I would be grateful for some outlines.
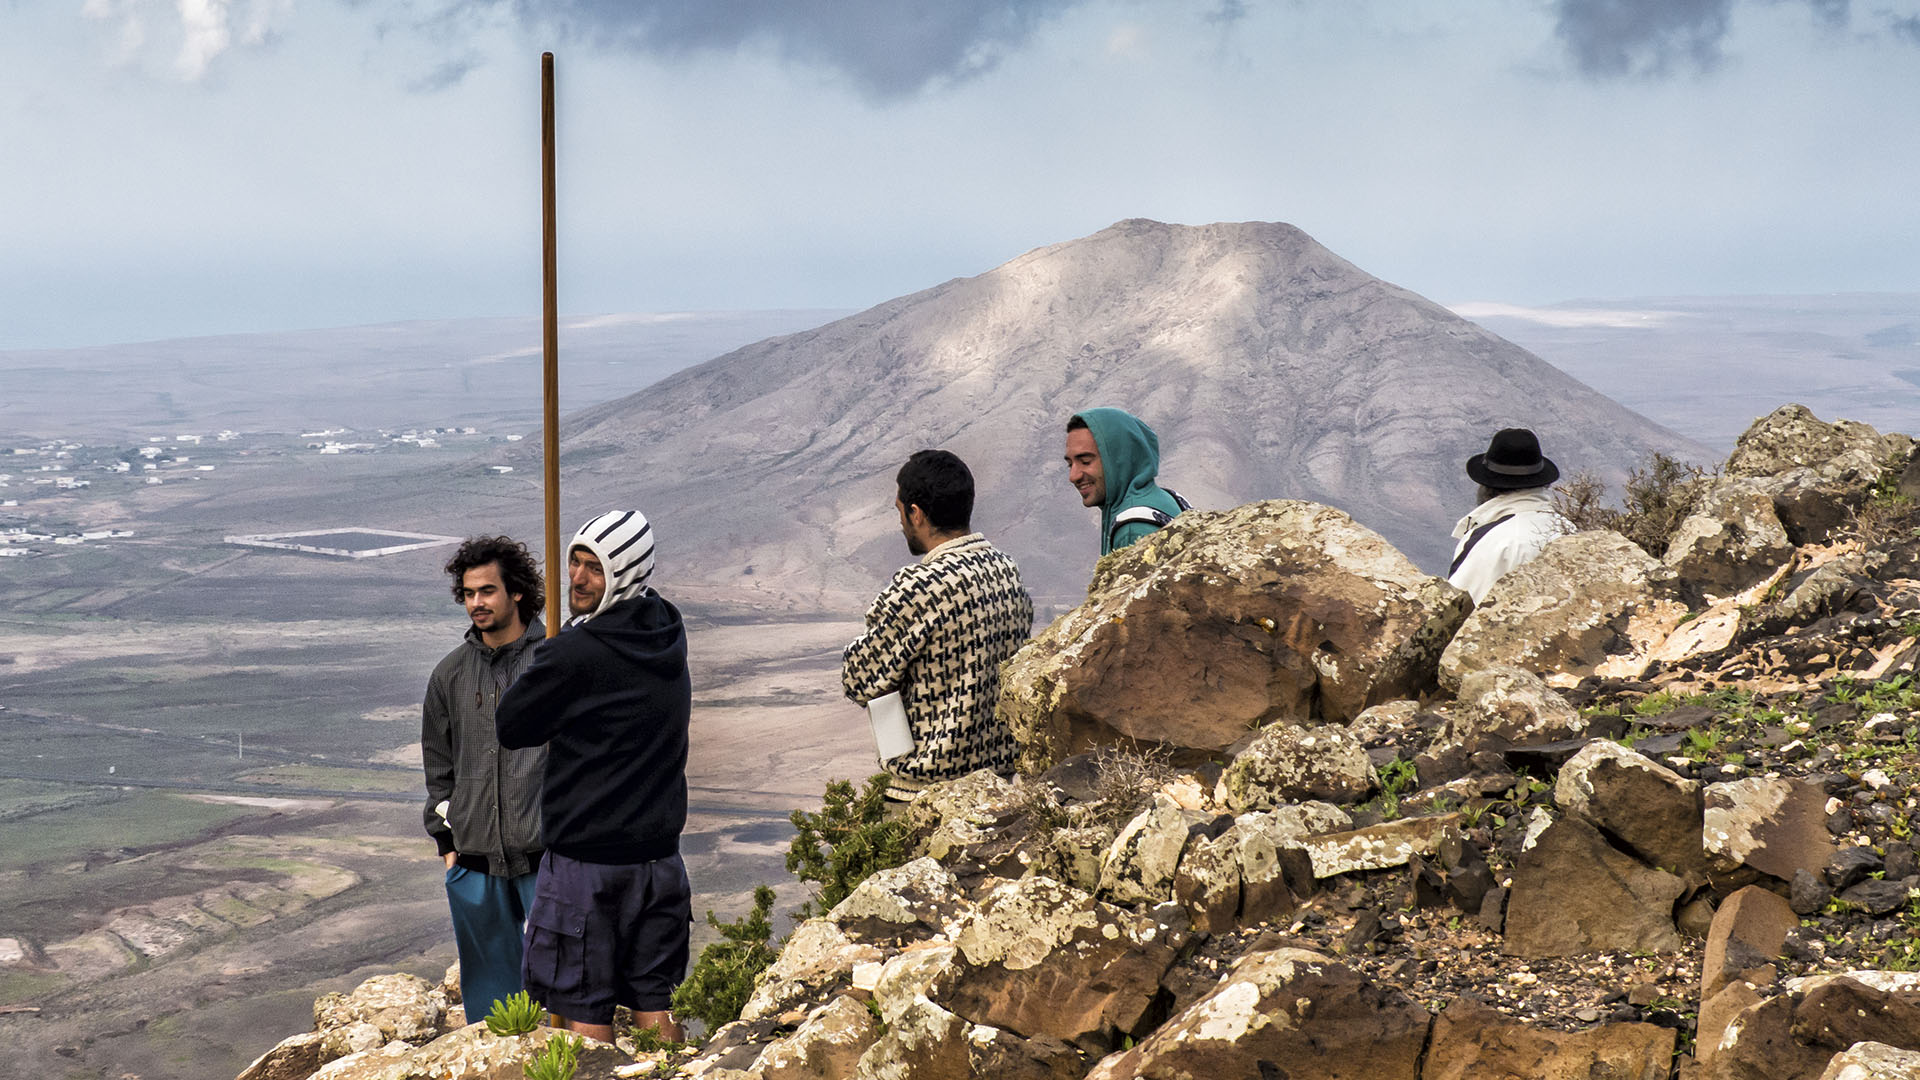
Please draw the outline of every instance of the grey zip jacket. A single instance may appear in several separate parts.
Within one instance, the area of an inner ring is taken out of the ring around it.
[[[511,877],[531,872],[541,846],[540,800],[547,753],[545,745],[515,750],[503,749],[496,738],[494,713],[499,699],[523,669],[546,632],[536,618],[520,639],[496,649],[484,646],[476,629],[469,627],[465,640],[437,665],[428,682],[422,710],[421,744],[427,791],[424,820],[442,855],[458,851],[462,863],[478,870],[477,858],[484,858],[488,874]],[[449,804],[444,821],[437,807],[444,801]]]

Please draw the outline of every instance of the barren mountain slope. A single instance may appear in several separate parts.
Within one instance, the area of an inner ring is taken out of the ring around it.
[[[1037,593],[1068,599],[1083,585],[1098,547],[1094,515],[1079,507],[1059,461],[1066,418],[1078,408],[1116,404],[1147,418],[1162,437],[1163,481],[1205,508],[1287,495],[1344,507],[1431,569],[1443,568],[1451,523],[1473,500],[1460,463],[1502,425],[1534,426],[1561,467],[1617,473],[1653,449],[1704,459],[1705,451],[1432,302],[1368,275],[1285,223],[1237,223],[1192,227],[1129,219],[1089,237],[1036,250],[982,275],[948,282],[807,332],[758,342],[571,418],[563,432],[568,502],[635,502],[662,524],[663,552],[679,575],[708,584],[753,581],[782,589],[857,593],[905,557],[891,508],[893,470],[915,448],[948,447],[970,462],[981,490],[974,523],[1019,559]],[[526,445],[514,452],[529,466],[538,450]]]

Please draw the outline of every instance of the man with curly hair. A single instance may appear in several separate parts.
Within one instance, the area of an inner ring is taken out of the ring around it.
[[[445,881],[460,962],[462,994],[470,1019],[479,1020],[494,1002],[521,990],[522,931],[533,897],[541,849],[540,796],[546,761],[546,748],[507,749],[499,744],[493,723],[496,706],[545,635],[538,615],[545,600],[539,567],[525,545],[504,536],[479,536],[466,540],[445,566],[455,599],[463,605],[471,623],[462,642],[437,665],[429,680],[423,704],[421,744],[427,791],[425,822],[447,869]]]

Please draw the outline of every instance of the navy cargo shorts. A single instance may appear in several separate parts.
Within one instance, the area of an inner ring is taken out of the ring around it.
[[[692,894],[682,858],[677,854],[652,862],[612,865],[581,862],[548,850],[541,861],[535,898],[528,915],[521,981],[532,998],[566,1019],[589,1024],[612,1024],[617,1004],[642,1013],[668,1011],[671,995],[688,969]]]

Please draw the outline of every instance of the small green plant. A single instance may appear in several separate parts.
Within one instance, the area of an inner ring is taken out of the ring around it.
[[[866,1007],[875,1022],[878,1032],[884,1036],[888,1030],[888,1025],[878,1001],[870,998],[866,1002]]]
[[[668,1039],[663,1036],[656,1027],[633,1028],[629,1034],[637,1052],[646,1053],[670,1052],[685,1049],[689,1044]]]
[[[872,873],[905,864],[910,853],[910,832],[905,821],[886,816],[885,795],[890,777],[879,773],[868,780],[864,791],[856,795],[852,782],[839,779],[828,783],[820,813],[795,810],[790,817],[797,831],[786,857],[786,868],[802,880],[816,883],[817,894],[799,910],[802,918],[830,910]]]
[[[1649,695],[1634,704],[1633,709],[1634,713],[1642,717],[1659,715],[1672,710],[1682,704],[1682,699],[1670,691],[1662,690]]]
[[[503,999],[496,999],[485,1019],[486,1027],[494,1036],[511,1037],[530,1033],[546,1022],[546,1011],[542,1005],[532,1000],[523,989]]]
[[[578,1067],[578,1055],[584,1044],[580,1037],[555,1033],[546,1043],[542,1050],[524,1063],[523,1072],[526,1080],[573,1080]]]
[[[1400,796],[1415,789],[1418,783],[1417,770],[1411,761],[1396,759],[1379,766],[1376,770],[1381,790],[1380,803],[1382,813],[1388,820],[1399,816]]]
[[[1682,749],[1683,754],[1691,760],[1698,762],[1705,760],[1720,743],[1724,737],[1722,732],[1710,729],[1693,729],[1686,732],[1685,745]]]
[[[1876,966],[1884,970],[1908,972],[1920,970],[1920,940],[1909,938],[1902,941],[1891,942],[1881,956]]]
[[[776,960],[778,953],[769,943],[772,933],[771,913],[776,893],[763,884],[754,889],[754,907],[745,917],[733,922],[720,922],[710,910],[706,920],[723,938],[705,947],[685,979],[672,995],[671,1005],[677,1015],[702,1021],[710,1032],[738,1018],[754,989],[756,977]]]

